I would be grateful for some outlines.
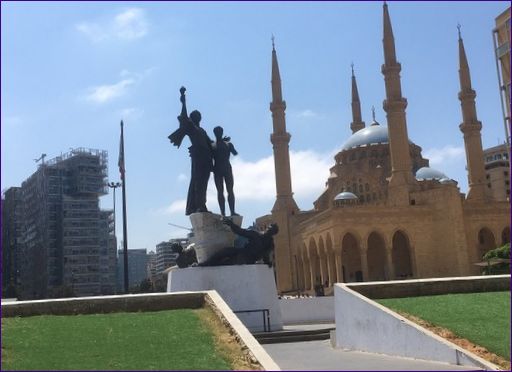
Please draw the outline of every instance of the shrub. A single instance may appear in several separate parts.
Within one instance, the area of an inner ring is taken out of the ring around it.
[[[503,246],[493,249],[486,253],[483,257],[484,260],[488,261],[489,265],[483,270],[483,274],[486,275],[507,274],[510,273],[510,262],[502,262],[491,266],[491,261],[494,259],[505,259],[510,260],[510,243],[508,243]]]

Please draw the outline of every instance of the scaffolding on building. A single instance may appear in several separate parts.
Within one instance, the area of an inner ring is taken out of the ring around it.
[[[59,297],[73,295],[83,296],[115,293],[116,269],[116,245],[112,210],[99,210],[99,197],[108,194],[108,156],[106,151],[83,148],[77,148],[38,165],[38,170],[21,185],[22,225],[20,236],[22,259],[19,265],[22,297],[27,299],[36,298]]]

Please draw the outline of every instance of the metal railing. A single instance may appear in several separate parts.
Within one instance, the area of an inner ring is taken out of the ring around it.
[[[240,310],[234,311],[232,312],[236,314],[241,313],[248,313],[261,312],[263,317],[263,324],[264,330],[265,332],[269,332],[271,331],[270,322],[270,313],[269,309],[254,309],[252,310]]]

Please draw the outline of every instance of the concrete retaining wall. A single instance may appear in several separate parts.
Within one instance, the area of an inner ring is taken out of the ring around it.
[[[284,324],[292,324],[323,323],[334,322],[335,318],[334,309],[334,296],[328,296],[324,297],[299,298],[293,299],[280,299],[279,304],[281,311],[282,319]]]
[[[179,309],[186,308],[201,308],[204,304],[204,292],[184,292],[171,295],[160,293],[106,296],[86,297],[43,300],[24,301],[1,303],[2,317],[45,315],[68,315],[100,313],[123,312],[153,311]]]
[[[207,291],[207,295],[205,298],[206,304],[210,306],[214,312],[218,315],[221,320],[233,333],[239,343],[250,351],[251,357],[267,371],[280,371],[280,368],[273,360],[235,314],[232,311],[228,305],[216,291]]]
[[[369,298],[376,299],[412,297],[453,293],[473,293],[480,292],[509,291],[511,275],[491,275],[488,276],[454,277],[448,278],[442,278],[420,279],[392,281],[357,283],[353,283],[347,284],[348,287],[361,294]]]
[[[260,365],[265,370],[280,371],[279,367],[271,358],[224,301],[217,292],[213,291],[193,292],[161,293],[108,296],[26,301],[1,303],[2,317],[46,315],[70,315],[100,313],[123,312],[153,311],[192,308],[200,308],[207,305],[215,312],[237,340],[249,361]]]
[[[335,284],[335,319],[336,323],[335,342],[336,347],[354,350],[420,359],[437,361],[452,364],[473,366],[479,369],[492,370],[497,370],[498,367],[419,326],[396,313],[354,291],[344,284]]]

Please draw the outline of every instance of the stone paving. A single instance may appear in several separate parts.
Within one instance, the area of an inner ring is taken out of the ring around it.
[[[312,371],[316,370],[321,371],[354,371],[358,370],[367,371],[441,371],[468,370],[475,370],[475,367],[459,366],[441,363],[396,357],[387,356],[379,354],[351,351],[346,351],[332,347],[329,340],[311,341],[290,343],[274,344],[268,344],[262,345],[265,350],[282,370],[297,371]]]
[[[358,370],[365,371],[444,371],[467,370],[475,370],[475,367],[453,365],[444,363],[397,357],[371,353],[354,351],[348,351],[332,347],[329,339],[321,341],[310,341],[287,343],[266,344],[261,345],[269,355],[282,370],[308,371],[354,371]],[[283,330],[292,331],[320,329],[334,327],[335,323],[321,323],[323,324],[286,325]]]

